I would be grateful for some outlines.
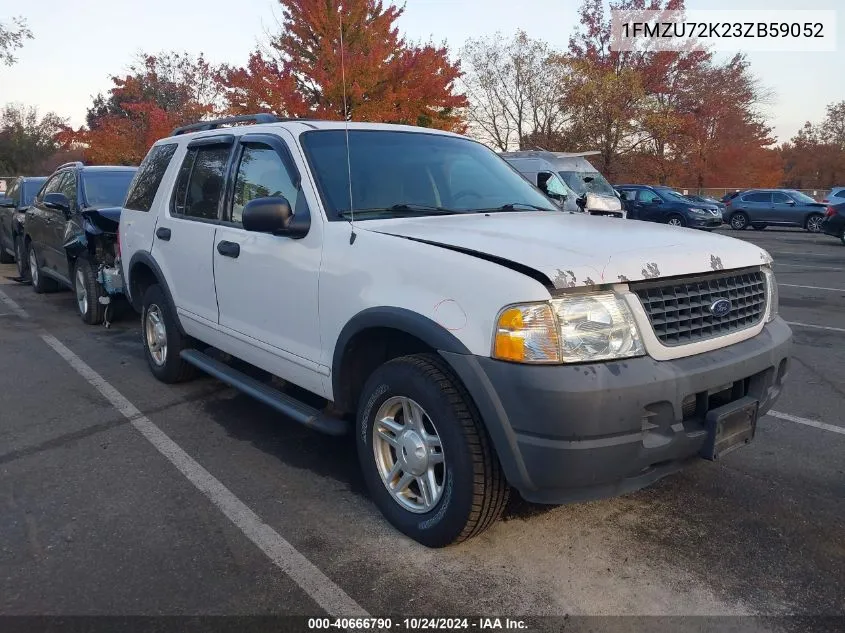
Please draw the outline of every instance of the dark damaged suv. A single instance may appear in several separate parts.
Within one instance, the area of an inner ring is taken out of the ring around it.
[[[64,164],[52,174],[27,211],[24,222],[24,246],[27,257],[26,271],[37,294],[65,287],[74,290],[80,315],[85,322],[91,324],[102,323],[112,294],[117,293],[121,287],[116,245],[121,207],[137,167],[87,166],[80,162]]]

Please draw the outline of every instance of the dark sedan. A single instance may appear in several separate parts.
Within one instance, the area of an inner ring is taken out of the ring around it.
[[[46,180],[46,177],[19,177],[10,181],[5,198],[0,198],[0,263],[10,263],[20,258],[23,252],[23,215],[27,210],[38,192]],[[22,268],[19,261],[19,274]]]
[[[821,225],[821,231],[826,234],[839,238],[844,246],[845,244],[845,202],[827,207],[826,213],[823,221]]]
[[[812,198],[796,190],[784,189],[753,189],[745,191],[726,203],[724,215],[726,221],[736,230],[741,230],[751,226],[759,231],[770,225],[800,227],[810,232],[818,232],[827,206],[817,202]]]

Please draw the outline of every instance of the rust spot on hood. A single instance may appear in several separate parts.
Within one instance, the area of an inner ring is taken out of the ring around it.
[[[652,279],[660,276],[660,272],[658,267],[656,263],[652,262],[646,264],[645,268],[642,269],[641,273],[645,279]]]
[[[711,269],[715,271],[724,269],[724,266],[722,262],[721,258],[711,254],[710,261]]]

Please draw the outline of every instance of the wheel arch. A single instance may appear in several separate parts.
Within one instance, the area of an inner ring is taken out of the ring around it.
[[[143,295],[146,288],[153,284],[158,284],[162,289],[171,307],[174,311],[175,320],[181,334],[186,335],[176,312],[176,306],[164,275],[152,256],[147,251],[138,251],[131,258],[124,270],[126,275],[125,284],[125,291],[130,303],[137,312],[141,312]]]
[[[335,406],[339,411],[354,412],[357,406],[358,397],[367,379],[375,368],[393,358],[413,353],[446,351],[457,354],[470,354],[468,348],[453,334],[441,325],[427,317],[403,308],[384,306],[365,309],[350,319],[341,331],[335,345],[332,361],[332,389]]]

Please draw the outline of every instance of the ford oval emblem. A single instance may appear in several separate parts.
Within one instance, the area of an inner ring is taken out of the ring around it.
[[[718,317],[723,317],[727,315],[730,311],[732,307],[731,302],[727,299],[721,298],[713,302],[709,307],[709,311],[713,316]]]

